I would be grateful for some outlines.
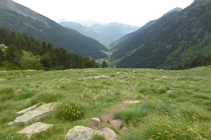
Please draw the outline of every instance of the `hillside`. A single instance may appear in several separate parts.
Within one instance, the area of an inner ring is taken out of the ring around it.
[[[146,140],[159,138],[163,140],[176,139],[188,140],[201,139],[209,140],[211,137],[210,129],[211,123],[211,76],[210,78],[211,66],[179,71],[171,71],[147,69],[85,69],[69,70],[71,69],[56,71],[28,70],[0,71],[0,139],[5,140],[28,140],[27,134],[16,133],[21,130],[37,122],[37,120],[33,120],[27,124],[23,123],[12,124],[11,122],[23,114],[15,114],[21,110],[35,105],[40,107],[46,103],[58,102],[52,112],[39,121],[46,124],[54,125],[43,132],[33,134],[29,140],[47,139],[54,140],[64,139],[69,130],[76,126],[84,126],[89,127],[90,119],[94,117],[100,118],[102,125],[98,128],[94,129],[98,131],[105,127],[111,128],[118,136],[118,140]],[[121,125],[116,127],[111,124],[118,119],[122,119]],[[92,79],[103,75],[110,78]],[[130,105],[130,101],[134,101],[138,104]],[[124,128],[128,132],[120,131]],[[71,111],[77,114],[76,118]],[[140,99],[140,104],[136,101]]]
[[[75,30],[83,34],[84,35],[88,36],[97,40],[103,44],[107,46],[108,45],[113,42],[119,39],[123,36],[129,33],[136,31],[138,28],[139,27],[124,24],[118,23],[112,22],[114,23],[104,24],[100,24],[96,23],[91,25],[92,26],[86,26],[79,24],[81,23],[73,22],[60,22],[60,26],[61,25],[68,28]]]
[[[210,45],[211,47],[211,23],[209,18],[211,11],[211,2],[208,0],[195,0],[193,4],[179,12],[177,11],[171,12],[155,21],[147,27],[148,24],[141,28],[139,30],[124,37],[115,43],[111,44],[114,49],[117,49],[111,57],[111,61],[118,61],[117,67],[124,67],[147,68],[164,68],[168,69],[173,66],[175,66],[182,63],[189,62],[199,56],[203,58],[207,57],[211,52]]]
[[[106,54],[103,53],[99,50],[103,50],[107,51],[107,48],[103,45],[95,40],[85,36],[81,34],[74,30],[63,27],[55,22],[29,9],[10,0],[1,0],[0,3],[0,28],[6,28],[11,30],[12,31],[16,32],[25,33],[40,42],[46,41],[48,43],[52,43],[53,47],[62,47],[66,49],[70,52],[76,53],[85,56],[89,56],[93,58],[105,58]]]
[[[39,42],[25,34],[16,33],[11,31],[7,29],[0,29],[0,70],[15,70],[20,69],[18,70],[29,69],[35,69],[40,70],[38,69],[53,70],[60,70],[74,68],[97,68],[100,66],[94,61],[96,60],[91,59],[88,57],[82,57],[84,56],[78,54],[74,54],[71,52],[68,53],[66,49],[59,47],[61,48],[53,48],[51,43],[46,44],[46,42],[39,43]]]

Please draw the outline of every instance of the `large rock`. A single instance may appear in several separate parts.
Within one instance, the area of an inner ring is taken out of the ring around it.
[[[92,118],[90,121],[89,126],[90,128],[97,129],[100,125],[100,119],[98,118]]]
[[[75,127],[69,130],[65,137],[65,140],[87,140],[92,139],[93,135],[95,134],[102,135],[101,132],[94,130],[88,127],[80,126],[75,126]]]
[[[53,126],[52,124],[47,124],[39,122],[35,123],[17,132],[21,134],[26,134],[28,137],[29,138],[35,133],[39,133],[43,131],[45,131],[49,128]]]
[[[106,78],[110,78],[107,76],[95,76],[92,78],[96,80],[97,79]]]
[[[100,130],[102,134],[105,138],[107,140],[117,140],[117,134],[111,129],[106,127]]]
[[[44,104],[39,107],[36,109],[32,111],[29,111],[24,114],[23,115],[16,118],[14,122],[16,124],[28,124],[35,121],[38,121],[49,116],[50,115],[52,111],[54,106],[57,103],[47,103],[49,104]]]
[[[37,109],[38,104],[36,104],[28,108],[22,110],[18,112],[15,113],[17,114],[23,114],[29,111],[31,111],[35,109],[36,107]]]

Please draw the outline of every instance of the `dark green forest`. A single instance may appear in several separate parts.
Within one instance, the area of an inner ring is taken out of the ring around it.
[[[211,62],[211,55],[209,55],[203,60],[202,58],[198,57],[194,59],[191,63],[186,62],[185,64],[181,64],[177,66],[171,68],[171,70],[183,70],[187,69],[192,68],[203,66],[210,66]]]
[[[41,69],[49,70],[54,69],[60,69],[81,68],[97,68],[100,66],[94,61],[96,60],[92,60],[88,57],[82,57],[84,56],[78,54],[68,53],[67,50],[61,47],[59,48],[53,48],[51,44],[51,43],[42,42],[42,43],[39,42],[25,34],[23,34],[12,32],[10,30],[3,28],[4,29],[0,29],[0,44],[5,44],[7,47],[4,52],[1,46],[0,51],[0,66],[5,67],[7,67],[7,69]],[[27,63],[23,64],[21,60],[22,60],[23,55],[24,55],[22,50],[31,52],[34,56],[38,56],[39,59],[40,57],[40,61],[28,61]],[[9,63],[12,65],[7,65]]]

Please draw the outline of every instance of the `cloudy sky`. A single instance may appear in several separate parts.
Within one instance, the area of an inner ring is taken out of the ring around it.
[[[92,19],[96,21],[105,22],[118,22],[133,25],[139,25],[139,26],[143,25],[149,21],[156,19],[160,17],[165,13],[171,10],[176,7],[185,8],[191,4],[195,0],[12,0],[27,7],[53,20],[57,21],[61,19],[65,19],[70,21],[81,20]]]

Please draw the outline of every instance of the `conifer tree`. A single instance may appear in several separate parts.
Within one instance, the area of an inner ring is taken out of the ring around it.
[[[41,62],[43,65],[44,66],[48,67],[48,68],[52,65],[52,61],[51,56],[49,51],[48,51],[42,56],[41,61]]]
[[[3,64],[3,62],[0,56],[0,66],[4,65]]]
[[[0,57],[3,62],[6,58],[5,57],[5,55],[1,48],[0,49]]]
[[[107,68],[107,65],[106,61],[103,61],[102,66],[102,68]]]

